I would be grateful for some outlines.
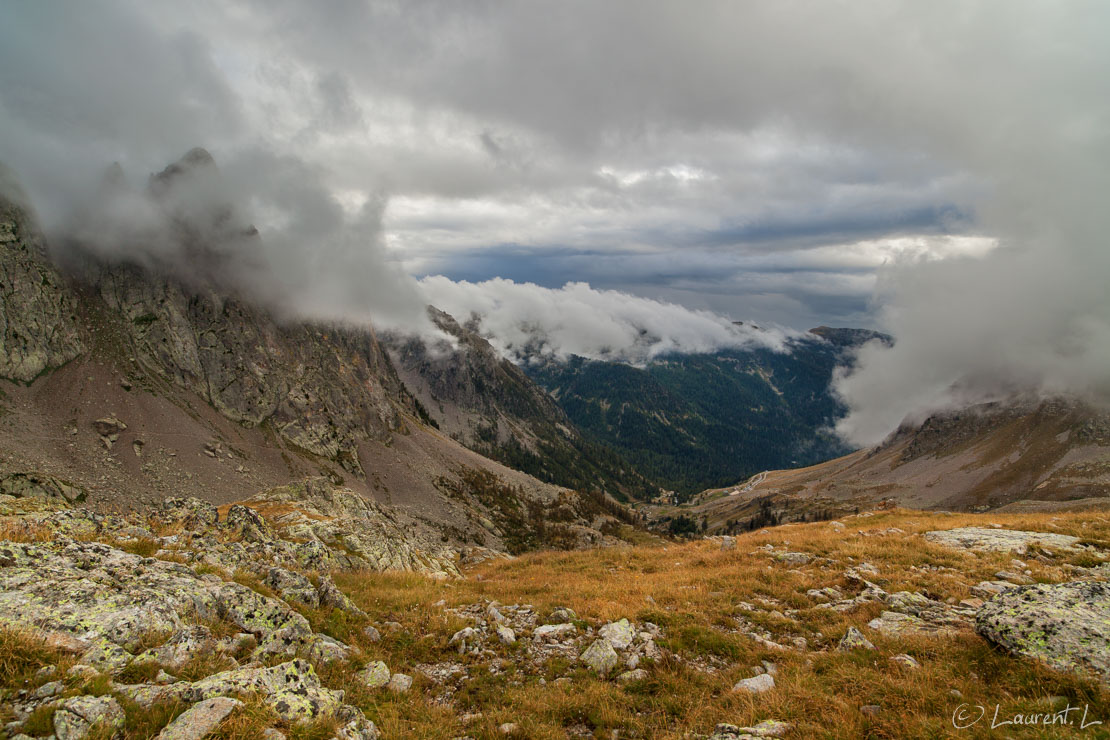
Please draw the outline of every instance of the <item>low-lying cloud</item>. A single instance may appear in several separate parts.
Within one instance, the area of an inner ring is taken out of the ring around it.
[[[587,283],[569,283],[558,290],[499,278],[482,282],[453,281],[441,276],[428,276],[419,282],[427,301],[464,322],[473,321],[478,329],[504,355],[520,362],[534,357],[565,358],[572,355],[593,359],[639,364],[668,353],[705,353],[727,348],[754,346],[783,350],[791,332],[775,327],[756,327],[749,324],[737,324],[719,315],[615,291],[593,289]]]

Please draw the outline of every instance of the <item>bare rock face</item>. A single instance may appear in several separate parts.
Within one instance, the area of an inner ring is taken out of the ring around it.
[[[401,416],[392,399],[404,400],[404,390],[370,330],[302,324],[282,327],[264,312],[237,300],[160,277],[132,265],[109,268],[92,278],[104,302],[119,316],[142,366],[207,399],[224,416],[247,425],[271,424],[281,436],[309,452],[337,461],[351,473],[362,474],[356,447],[363,440],[387,441],[401,426]]]
[[[47,260],[41,238],[32,220],[20,205],[6,198],[4,193],[13,191],[14,187],[6,170],[0,169],[0,377],[28,383],[46,370],[62,366],[84,352],[76,321],[76,302],[64,284],[60,274]]]
[[[984,638],[1014,653],[1039,660],[1058,670],[1097,674],[1104,684],[1110,684],[1110,583],[1091,581],[1079,581],[1054,585],[1042,584],[1016,587],[994,597],[979,610],[976,619],[976,629]]]

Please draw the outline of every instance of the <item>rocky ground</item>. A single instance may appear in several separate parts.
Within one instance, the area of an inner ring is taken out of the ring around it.
[[[552,738],[937,737],[950,735],[958,707],[1000,706],[1004,716],[1083,705],[1094,719],[1110,721],[1110,520],[1101,515],[1031,515],[996,517],[891,511],[682,543],[510,557],[488,549],[451,550],[368,501],[318,480],[274,490],[220,510],[196,499],[170,499],[145,517],[101,515],[69,502],[78,492],[38,482],[11,481],[0,499],[0,731],[10,737],[103,738],[224,738],[525,737]],[[1076,725],[1010,731],[1012,737],[1079,736]]]

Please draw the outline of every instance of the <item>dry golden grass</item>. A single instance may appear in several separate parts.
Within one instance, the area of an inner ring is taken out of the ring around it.
[[[869,562],[880,568],[877,580],[886,591],[917,590],[940,600],[968,598],[973,585],[1011,567],[1012,554],[963,552],[934,544],[912,535],[930,530],[998,523],[1005,527],[1072,534],[1096,543],[1110,543],[1110,518],[1096,514],[947,515],[897,510],[843,520],[847,528],[839,533],[828,522],[788,525],[740,535],[735,550],[724,551],[713,541],[579,552],[543,552],[480,565],[462,582],[439,582],[411,574],[335,574],[336,581],[376,621],[401,622],[400,632],[384,632],[381,644],[356,644],[368,659],[384,659],[393,671],[411,672],[415,663],[454,660],[470,663],[471,681],[463,683],[451,710],[433,703],[418,681],[414,691],[401,697],[357,690],[350,697],[391,737],[504,737],[497,728],[502,722],[517,722],[519,737],[565,739],[569,728],[586,727],[602,738],[617,729],[621,737],[682,738],[691,733],[710,733],[717,722],[745,725],[771,718],[792,722],[799,738],[845,738],[992,737],[988,723],[958,732],[950,721],[960,703],[999,708],[999,716],[1050,710],[1047,697],[1062,697],[1073,705],[1090,705],[1090,716],[1110,722],[1110,695],[1093,680],[1064,674],[997,652],[972,632],[953,637],[882,637],[864,627],[883,607],[867,603],[847,614],[817,608],[805,591],[832,585],[851,591],[841,572],[854,564]],[[442,599],[450,608],[484,600],[532,604],[542,617],[556,606],[569,606],[594,625],[621,618],[658,623],[667,633],[662,643],[684,658],[651,665],[648,680],[624,684],[596,679],[573,664],[551,664],[545,687],[534,676],[508,670],[498,676],[446,647],[449,636],[466,623],[431,605]],[[805,635],[811,644],[808,652],[778,651],[759,645],[736,627],[739,615],[778,635]],[[764,659],[779,665],[775,691],[756,698],[733,693],[731,687]],[[1069,579],[1065,563],[1084,564],[1089,556],[1060,553],[1052,565],[1025,559],[1037,581],[1055,582]],[[835,560],[792,569],[756,549],[765,544]],[[846,655],[833,649],[850,624],[864,629],[879,650]],[[1055,729],[1007,728],[1006,737],[1097,737],[1058,725]],[[901,652],[918,658],[923,667],[913,672],[889,661]],[[353,678],[340,671],[324,676],[329,686],[350,689]],[[691,667],[715,656],[724,667],[711,674]],[[769,610],[799,609],[795,622],[768,615]],[[878,716],[863,715],[861,705],[880,704]],[[761,607],[754,614],[736,606],[741,600]],[[557,675],[572,675],[571,683],[549,683]],[[464,724],[459,716],[479,712],[481,717]],[[926,565],[947,567],[953,571],[921,570]],[[875,534],[894,527],[905,534]]]

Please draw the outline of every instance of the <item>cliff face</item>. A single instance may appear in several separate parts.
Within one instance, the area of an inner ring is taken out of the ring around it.
[[[361,440],[387,441],[399,427],[407,396],[371,330],[303,324],[282,327],[263,312],[242,301],[226,298],[212,291],[189,292],[181,283],[155,276],[136,266],[106,268],[93,277],[90,287],[118,321],[118,326],[139,365],[202,397],[227,418],[247,426],[267,424],[288,441],[312,453],[339,462],[348,472],[363,475],[355,449]]]
[[[473,450],[551,483],[584,489],[617,491],[636,498],[653,493],[653,487],[612,450],[586,440],[554,399],[516,365],[501,356],[487,340],[438,309],[428,309],[432,322],[456,341],[453,347],[444,342],[431,347],[419,339],[394,336],[383,339],[398,373],[431,421],[444,433]]]
[[[0,167],[0,376],[27,383],[47,369],[62,366],[85,351],[75,322],[76,306],[72,294],[67,290],[59,273],[46,258],[42,238],[24,207],[17,201],[21,194],[13,193],[14,199],[5,198],[4,192],[15,190],[4,170]]]

